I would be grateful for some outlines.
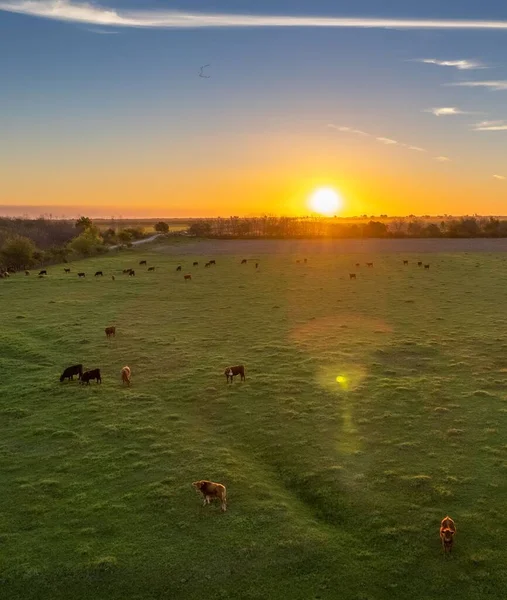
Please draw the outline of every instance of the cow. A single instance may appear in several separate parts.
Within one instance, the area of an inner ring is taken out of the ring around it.
[[[130,386],[131,380],[131,369],[127,366],[126,366],[122,368],[121,373],[122,382],[128,384],[126,385]]]
[[[124,269],[123,272],[123,274],[128,274],[130,273],[132,269]]]
[[[155,271],[155,267],[149,267],[148,270],[148,272],[153,272]]]
[[[81,278],[85,278],[86,274],[84,272],[80,272],[79,274],[78,272],[78,277]]]
[[[296,260],[296,264],[300,264],[301,261],[300,260]]]
[[[112,327],[106,327],[105,329],[106,337],[108,338],[112,336],[115,336],[116,332],[116,330],[115,326],[110,326]]]
[[[423,266],[423,262],[420,261],[416,264],[418,264],[418,267],[422,267]]]
[[[255,268],[258,269],[259,265],[259,263],[255,263]]]
[[[243,259],[241,262],[241,264],[247,264],[247,259]]]
[[[45,270],[41,270],[39,273],[40,276],[47,275],[47,271]]]
[[[197,262],[193,262],[193,266],[195,267],[199,265],[200,264],[196,261]]]
[[[111,278],[112,278],[112,281],[115,281],[115,277],[113,274]]]
[[[179,265],[176,269],[177,273],[178,272],[182,271],[182,267],[180,266]]]
[[[65,268],[64,271],[66,274],[70,273],[71,271],[71,269],[69,268]]]
[[[307,262],[307,258],[305,258],[304,261],[305,265]]]
[[[141,266],[143,265],[147,265],[147,261],[145,260],[143,260],[139,262],[140,267]]]
[[[374,263],[372,262],[368,263],[366,263],[366,266],[371,268],[372,267],[374,266]]]
[[[424,269],[425,269],[429,270],[430,268],[430,264],[426,264],[424,265]]]
[[[354,273],[350,273],[349,275],[349,279],[351,280],[355,279],[353,280],[357,279],[356,274]]]
[[[442,543],[443,550],[445,554],[451,553],[456,532],[456,527],[454,522],[452,518],[447,516],[441,521],[440,532],[440,536]]]
[[[192,279],[192,276],[190,274],[186,274],[185,276],[184,274],[184,280],[187,281]]]
[[[227,379],[227,383],[233,383],[234,376],[240,375],[241,381],[245,381],[246,377],[245,376],[245,369],[243,365],[234,366],[228,367],[224,370],[224,374]]]
[[[403,263],[404,266],[407,266],[409,264],[408,260],[404,260]]]
[[[26,276],[29,276],[30,275],[30,271],[26,270],[25,273]]]
[[[83,373],[83,369],[82,364],[72,366],[65,369],[60,378],[60,382],[62,382],[66,379],[73,380],[74,375],[78,375],[78,379],[81,379]]]
[[[216,265],[216,260],[210,260],[209,263],[210,267],[212,265]]]
[[[102,277],[103,276],[103,272],[102,271],[98,271],[95,273],[95,277],[100,276]]]
[[[131,269],[129,272],[129,277],[134,277],[135,275],[135,271]]]
[[[205,264],[205,268],[209,268],[210,267],[210,263],[208,262],[206,263]]]
[[[192,483],[192,485],[198,493],[202,494],[204,498],[203,506],[209,505],[212,499],[218,499],[221,503],[221,508],[222,512],[226,512],[226,487],[222,484],[213,482],[206,480],[201,480]]]
[[[102,383],[100,369],[95,369],[93,370],[87,371],[82,374],[81,379],[81,384],[85,384],[89,385],[91,380],[96,380],[98,384],[99,383]]]
[[[356,263],[355,265],[357,269],[358,268],[360,267],[360,263]]]

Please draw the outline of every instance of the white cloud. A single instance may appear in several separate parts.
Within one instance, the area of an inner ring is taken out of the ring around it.
[[[428,64],[432,64],[445,67],[452,67],[456,68],[460,70],[467,70],[489,68],[479,61],[469,60],[454,60],[449,61],[433,59],[417,59],[417,62]]]
[[[398,143],[397,141],[389,138],[383,137],[377,137],[376,140],[384,144],[389,145],[397,145]]]
[[[490,89],[494,91],[507,90],[507,81],[474,81],[462,82],[445,84],[449,86],[468,87],[482,87]]]
[[[500,175],[493,175],[493,179],[494,178],[498,180],[506,180],[507,178],[507,177]]]
[[[435,157],[435,161],[436,160],[440,162],[450,162],[451,160],[451,159],[445,156],[437,156],[439,157]]]
[[[171,10],[120,10],[105,8],[86,2],[77,2],[70,0],[0,0],[0,10],[32,16],[62,21],[121,27],[172,28],[231,27],[317,27],[410,29],[507,30],[507,21],[497,20],[422,19],[345,17],[318,17],[306,16],[211,13],[194,13]]]
[[[455,107],[436,107],[434,108],[426,109],[424,112],[430,113],[438,117],[441,116],[452,116],[457,115],[472,114],[468,112]]]
[[[410,150],[420,152],[426,152],[426,150],[420,147],[408,145],[404,146],[406,147]]]
[[[333,128],[339,131],[344,132],[351,133],[362,136],[369,136],[369,134],[363,131],[356,129],[351,128],[349,127],[337,126],[333,124],[329,124],[328,127]]]
[[[485,121],[475,124],[473,128],[476,131],[507,131],[507,122],[501,120],[499,121]]]

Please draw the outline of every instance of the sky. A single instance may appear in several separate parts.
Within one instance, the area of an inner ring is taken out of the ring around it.
[[[507,214],[507,4],[502,0],[391,1],[367,0],[227,0],[101,0],[100,4],[61,0],[0,0],[0,214],[36,214],[141,217],[183,217],[276,214],[308,215],[308,197],[319,187],[333,187],[343,199],[342,215]]]

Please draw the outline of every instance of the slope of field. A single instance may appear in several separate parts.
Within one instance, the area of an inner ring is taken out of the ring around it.
[[[0,596],[7,599],[137,600],[215,598],[276,599],[503,598],[505,594],[507,470],[506,324],[507,262],[504,254],[431,254],[429,271],[417,267],[415,254],[404,267],[402,254],[374,255],[374,269],[356,268],[357,255],[308,254],[308,263],[295,263],[305,255],[262,255],[259,267],[238,264],[247,255],[219,256],[216,267],[204,270],[203,263],[214,256],[173,256],[146,249],[71,264],[72,275],[64,275],[62,266],[52,267],[46,280],[18,275],[0,282]],[[227,484],[230,509],[223,515],[217,505],[203,508],[190,483],[204,477]],[[86,368],[101,367],[104,384],[58,383],[63,368],[82,362]],[[458,531],[454,556],[447,560],[442,555],[438,535],[439,520],[448,513],[456,520]],[[243,362],[248,380],[227,386],[222,369]],[[130,365],[134,381],[130,390],[120,385],[120,368]],[[194,279],[187,283],[175,269],[181,262]],[[104,327],[116,324],[117,338],[106,341]],[[153,274],[136,265],[142,258],[157,268]],[[121,275],[122,268],[136,266],[136,278]],[[86,280],[77,279],[77,270],[87,272]],[[105,278],[91,277],[100,268]]]

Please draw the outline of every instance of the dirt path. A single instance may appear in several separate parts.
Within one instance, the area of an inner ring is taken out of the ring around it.
[[[164,234],[156,234],[147,238],[143,239],[132,242],[132,246],[136,246],[147,243],[151,242],[162,236]],[[115,245],[109,247],[109,250],[113,250],[117,249],[122,245]]]

